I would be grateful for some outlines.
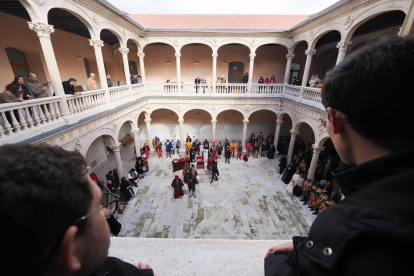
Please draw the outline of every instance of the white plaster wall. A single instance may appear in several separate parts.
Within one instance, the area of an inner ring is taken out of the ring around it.
[[[92,171],[106,160],[107,158],[106,148],[104,143],[104,139],[100,139],[92,143],[87,152],[86,157],[87,166],[91,167],[89,171]],[[95,159],[97,163],[96,165],[92,167],[91,164]]]

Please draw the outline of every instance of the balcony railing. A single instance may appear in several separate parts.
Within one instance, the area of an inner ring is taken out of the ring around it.
[[[282,97],[323,110],[321,102],[321,89],[281,84],[263,84],[253,83],[249,92],[249,84],[217,83],[214,89],[211,83],[196,85],[193,83],[183,83],[180,87],[175,83],[143,83],[127,86],[127,85],[109,88],[109,97],[110,103],[106,102],[105,94],[107,91],[103,89],[87,92],[83,92],[78,96],[52,97],[30,100],[20,103],[0,104],[0,142],[6,138],[14,135],[18,133],[27,133],[31,130],[42,128],[42,130],[48,125],[54,125],[47,128],[52,129],[57,126],[52,123],[57,122],[61,122],[57,125],[62,126],[60,105],[61,101],[65,99],[68,105],[70,114],[73,115],[88,113],[100,110],[107,104],[123,100],[127,100],[131,97],[144,96],[179,96],[240,98],[245,97]],[[40,133],[36,131],[32,133]]]
[[[0,121],[0,138],[12,136],[18,133],[41,127],[61,119],[61,114],[59,106],[59,103],[63,97],[49,97],[47,98],[36,99],[20,103],[16,103],[0,104],[0,111],[1,116]]]

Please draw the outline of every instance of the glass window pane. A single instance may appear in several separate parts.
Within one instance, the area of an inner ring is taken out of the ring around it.
[[[26,61],[23,53],[19,51],[10,48],[6,48],[5,50],[8,57],[10,63],[13,64],[26,64]]]
[[[28,77],[28,73],[26,68],[24,67],[16,67],[15,70],[16,68],[17,75],[19,75],[23,77],[25,81],[25,83],[27,83]]]
[[[89,79],[90,73],[89,63],[88,60],[84,58],[84,63],[87,76]]]

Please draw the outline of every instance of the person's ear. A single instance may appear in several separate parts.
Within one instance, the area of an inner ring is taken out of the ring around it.
[[[327,108],[328,118],[329,119],[331,126],[332,124],[332,130],[334,134],[336,134],[340,133],[343,129],[346,123],[346,119],[344,114],[341,112],[330,107]]]
[[[81,268],[80,251],[80,245],[76,234],[78,230],[78,226],[72,226],[67,229],[65,233],[60,247],[56,255],[55,259],[55,263],[60,269],[71,273],[77,271]]]

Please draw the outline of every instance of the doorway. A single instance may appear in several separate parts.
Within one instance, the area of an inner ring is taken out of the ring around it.
[[[292,84],[292,81],[293,77],[299,78],[300,71],[301,65],[300,63],[291,63],[290,78],[288,82],[288,84]]]
[[[228,78],[228,82],[231,83],[240,83],[242,82],[243,70],[243,63],[239,62],[231,62],[229,63]]]

